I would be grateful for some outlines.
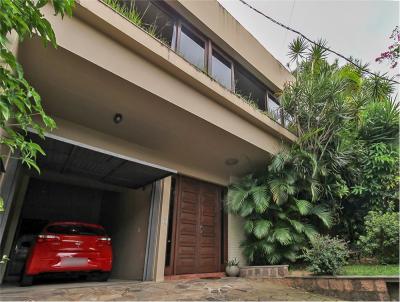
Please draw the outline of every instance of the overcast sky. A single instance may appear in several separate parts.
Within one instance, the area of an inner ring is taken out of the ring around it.
[[[328,46],[344,55],[359,58],[365,63],[371,63],[371,70],[375,71],[388,72],[393,76],[396,72],[390,69],[388,63],[377,64],[374,59],[382,52],[386,50],[391,41],[389,37],[395,26],[399,24],[399,2],[379,0],[361,1],[354,0],[350,1],[316,0],[312,1],[296,0],[247,0],[247,2],[271,17],[301,32],[313,40],[323,38],[328,41]],[[273,56],[285,65],[289,60],[287,56],[288,50],[288,44],[297,36],[271,22],[236,0],[218,0],[227,10],[271,52]]]

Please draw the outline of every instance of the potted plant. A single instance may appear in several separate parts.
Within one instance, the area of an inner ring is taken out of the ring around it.
[[[226,271],[227,276],[232,277],[237,277],[239,274],[239,261],[236,259],[238,258],[234,258],[228,261],[227,262],[225,271]]]

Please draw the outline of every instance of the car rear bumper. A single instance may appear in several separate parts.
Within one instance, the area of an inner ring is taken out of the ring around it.
[[[112,265],[112,261],[111,257],[98,257],[94,258],[87,255],[60,256],[56,256],[51,258],[38,258],[33,255],[28,261],[26,267],[25,273],[28,275],[35,275],[43,273],[60,272],[79,272],[102,271],[107,272],[111,271]]]

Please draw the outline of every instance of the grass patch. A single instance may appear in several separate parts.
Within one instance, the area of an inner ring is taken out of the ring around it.
[[[341,275],[367,276],[398,276],[400,273],[399,265],[378,265],[360,264],[357,264],[353,265],[349,265],[345,266]]]

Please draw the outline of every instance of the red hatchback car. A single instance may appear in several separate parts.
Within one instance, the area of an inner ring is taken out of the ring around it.
[[[107,281],[112,267],[112,255],[111,238],[107,236],[103,227],[99,225],[77,222],[56,222],[47,225],[41,233],[37,237],[35,242],[30,251],[25,267],[21,281],[22,286],[31,285],[35,276],[45,273],[76,272],[90,273],[99,281]]]

